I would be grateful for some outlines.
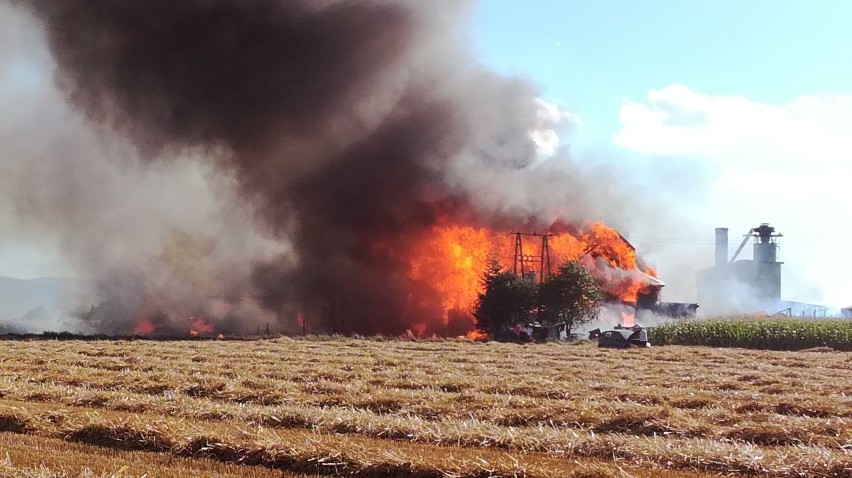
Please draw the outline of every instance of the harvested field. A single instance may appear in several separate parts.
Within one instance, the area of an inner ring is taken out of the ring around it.
[[[543,345],[483,344],[460,341],[389,341],[327,338],[232,342],[72,341],[4,341],[0,361],[0,446],[10,451],[0,469],[7,476],[110,476],[118,471],[127,476],[292,476],[431,477],[454,476],[595,477],[648,476],[694,477],[739,474],[779,476],[852,476],[852,352],[778,352],[672,346],[648,349],[604,350],[588,345]]]
[[[171,454],[161,453],[119,451],[102,447],[69,442],[64,440],[0,432],[0,448],[3,457],[0,461],[0,476],[22,478],[75,477],[85,478],[116,477],[126,478],[146,476],[152,478],[156,477],[193,478],[213,477],[224,478],[315,478],[308,475],[290,474],[262,468],[227,464],[217,461],[176,457]]]

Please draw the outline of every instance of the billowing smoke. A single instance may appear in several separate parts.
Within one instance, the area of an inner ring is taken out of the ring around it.
[[[522,223],[600,219],[625,222],[620,190],[596,171],[593,185],[584,169],[562,159],[538,164],[532,131],[556,126],[542,123],[535,89],[523,80],[501,77],[476,65],[465,47],[466,1],[244,0],[29,0],[11,2],[37,21],[55,66],[54,83],[66,103],[83,114],[84,121],[49,96],[39,99],[50,120],[26,135],[33,144],[20,142],[14,187],[19,216],[32,220],[26,230],[61,238],[59,246],[75,267],[94,279],[98,296],[112,306],[101,309],[96,326],[107,332],[126,332],[139,315],[169,317],[198,313],[237,328],[272,319],[291,321],[299,311],[309,312],[322,330],[401,333],[420,315],[436,313],[428,307],[413,310],[403,264],[414,241],[442,215],[469,215],[494,224],[509,217]],[[37,144],[47,130],[65,143]],[[429,284],[420,284],[417,294],[429,296]]]

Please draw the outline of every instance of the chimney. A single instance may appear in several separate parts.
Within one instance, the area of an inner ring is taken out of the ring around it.
[[[715,228],[715,263],[716,267],[722,267],[728,263],[728,228]]]

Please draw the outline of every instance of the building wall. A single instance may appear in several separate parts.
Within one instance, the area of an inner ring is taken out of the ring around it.
[[[697,273],[697,281],[698,302],[702,314],[725,314],[758,312],[771,313],[777,312],[776,308],[781,298],[781,262],[763,263],[750,260],[742,260],[734,263],[702,270]]]
[[[764,263],[756,262],[751,280],[754,288],[759,298],[771,300],[780,301],[781,297],[781,263],[776,262],[770,263]]]

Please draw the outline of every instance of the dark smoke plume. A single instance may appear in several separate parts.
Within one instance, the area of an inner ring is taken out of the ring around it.
[[[466,214],[473,210],[481,222],[510,217],[543,221],[614,217],[611,194],[584,184],[584,177],[569,164],[545,164],[533,169],[537,151],[529,133],[539,125],[535,90],[523,81],[504,78],[478,67],[464,47],[464,23],[469,4],[460,1],[304,0],[29,0],[12,2],[31,13],[43,27],[57,69],[55,81],[67,100],[104,134],[129,138],[140,158],[152,167],[186,157],[205,160],[221,183],[233,183],[243,209],[232,209],[223,223],[248,210],[259,233],[289,247],[284,256],[253,264],[249,284],[233,280],[216,295],[231,303],[255,296],[266,311],[284,320],[305,309],[326,331],[400,333],[420,317],[441,311],[407,309],[403,262],[413,239],[435,223],[438,213]],[[101,293],[113,297],[133,291],[134,300],[120,300],[130,309],[158,294],[155,308],[169,310],[169,300],[203,308],[178,291],[169,296],[164,285],[140,296],[150,278],[143,269],[122,280],[106,280]],[[176,232],[171,248],[196,251],[197,262],[207,260],[206,246]],[[198,279],[185,281],[189,288],[202,280],[217,281],[222,268],[200,269]],[[534,184],[554,189],[546,199],[535,194]],[[429,284],[421,284],[418,294],[429,297]],[[240,231],[222,232],[238,238]],[[174,268],[198,267],[179,263]]]

